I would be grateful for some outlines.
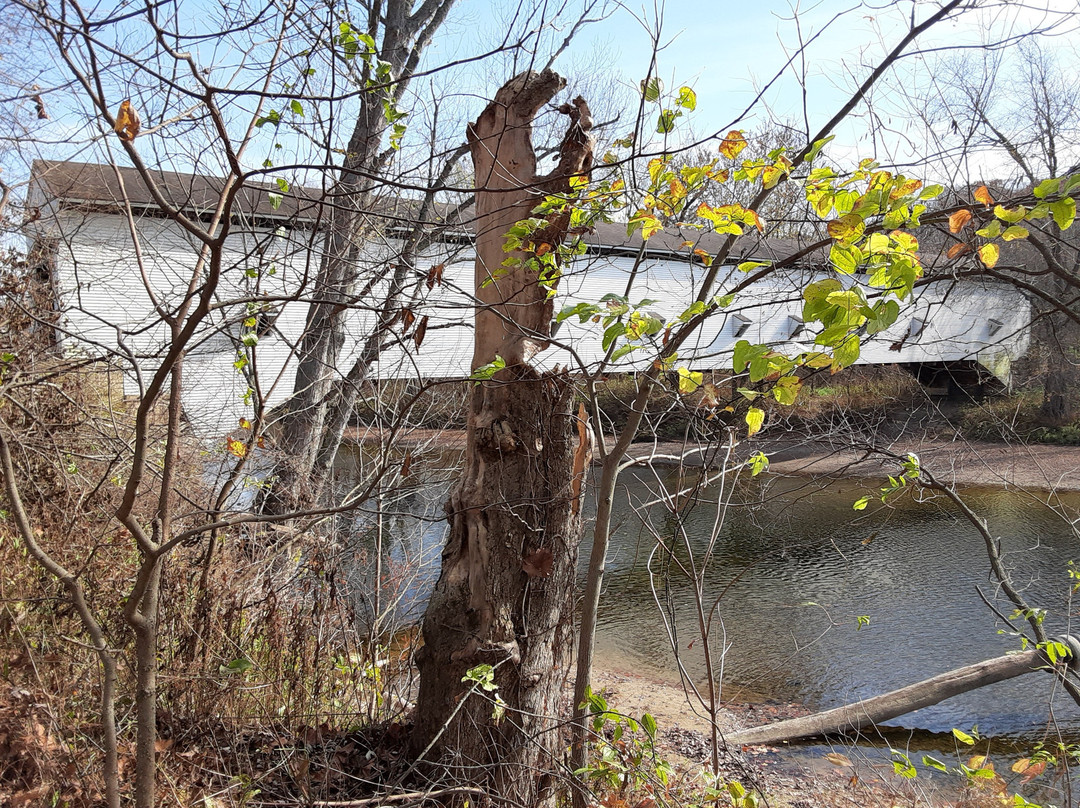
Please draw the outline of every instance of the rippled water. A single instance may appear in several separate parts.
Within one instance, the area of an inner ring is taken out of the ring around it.
[[[718,636],[729,646],[722,663],[727,696],[740,687],[761,697],[798,701],[814,709],[835,706],[892,689],[1020,647],[1018,638],[997,633],[1002,624],[980,597],[979,590],[1006,615],[1013,610],[990,579],[985,547],[979,533],[943,498],[917,502],[906,498],[892,507],[853,512],[851,506],[867,485],[850,481],[820,489],[800,480],[752,486],[737,493],[718,527],[716,506],[700,505],[683,520],[689,545],[699,556],[715,534],[714,557],[704,578],[706,601],[717,604]],[[701,682],[704,673],[691,587],[679,572],[649,575],[648,557],[659,536],[676,546],[683,540],[675,521],[656,506],[647,517],[626,506],[608,567],[607,588],[601,609],[598,654],[612,665],[674,679],[676,660],[656,604],[657,598],[678,627],[678,646],[690,677]],[[1007,564],[1029,603],[1052,610],[1045,623],[1051,634],[1070,630],[1069,560],[1080,557],[1080,542],[1066,518],[1036,499],[1011,492],[972,489],[964,496],[1000,540]],[[893,721],[897,725],[935,731],[978,724],[984,733],[1036,733],[1046,718],[1053,680],[1033,674],[978,690]],[[623,502],[648,501],[650,475],[639,473],[625,476]],[[1067,698],[1055,700],[1058,720],[1080,731],[1080,711]],[[1074,497],[1063,504],[1074,513],[1080,502]],[[870,620],[860,628],[859,615]]]
[[[655,499],[660,485],[675,487],[673,472],[658,477],[642,469],[623,473],[600,618],[597,653],[599,664],[677,682],[678,672],[662,613],[673,627],[686,673],[699,685],[705,677],[691,586],[676,571],[666,576],[655,557],[651,576],[648,561],[659,537],[675,546],[685,539],[698,558],[712,539],[714,554],[704,576],[704,599],[717,610],[715,639],[728,645],[721,664],[725,699],[759,698],[801,702],[811,709],[831,707],[906,685],[945,671],[1019,648],[1018,638],[997,633],[1002,624],[982,600],[979,591],[1006,615],[1013,611],[990,578],[986,551],[978,533],[947,501],[900,498],[894,505],[853,512],[851,504],[875,484],[849,481],[823,487],[796,479],[753,483],[731,497],[720,519],[715,505],[703,502],[683,518],[685,537],[661,505],[644,511],[640,504]],[[1051,610],[1046,623],[1051,634],[1069,631],[1071,611],[1068,561],[1080,557],[1080,541],[1067,519],[1036,497],[993,489],[971,489],[964,496],[1000,539],[1006,562],[1030,603]],[[445,482],[421,487],[407,499],[389,506],[386,527],[383,604],[396,603],[401,615],[416,618],[433,584],[446,525],[438,521],[448,486]],[[895,720],[892,724],[937,732],[978,724],[983,733],[1035,736],[1046,721],[1054,681],[1048,676],[1033,674],[978,690]],[[1073,735],[1080,735],[1080,711],[1067,699],[1055,698],[1056,717]],[[1080,496],[1057,503],[1068,513],[1080,513]],[[581,550],[581,581],[588,561],[588,538]],[[685,547],[675,555],[686,561]]]

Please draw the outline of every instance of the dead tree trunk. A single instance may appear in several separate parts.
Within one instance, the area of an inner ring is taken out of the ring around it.
[[[1003,656],[959,668],[888,693],[820,713],[744,730],[727,735],[725,741],[730,746],[765,745],[814,736],[825,736],[853,732],[932,705],[962,693],[1047,667],[1048,661],[1040,650],[1032,649],[1019,654]]]
[[[592,161],[591,116],[582,98],[561,109],[572,118],[556,171],[538,178],[530,128],[535,115],[566,83],[557,73],[529,71],[508,82],[467,132],[476,175],[476,295],[478,300],[473,368],[484,367],[500,355],[507,366],[473,390],[469,413],[465,468],[447,506],[451,530],[442,558],[442,569],[423,622],[424,645],[417,657],[420,679],[414,746],[429,761],[448,767],[451,777],[484,787],[501,805],[550,805],[554,796],[553,773],[561,746],[556,727],[561,691],[571,656],[575,565],[581,532],[580,470],[589,445],[573,406],[573,386],[565,374],[540,372],[528,363],[550,336],[552,304],[536,273],[523,266],[505,271],[504,235],[516,222],[527,218],[545,194],[570,191],[569,177],[588,172]],[[498,716],[489,693],[461,682],[467,671],[485,663],[492,666],[497,695],[505,704],[505,716]],[[566,221],[553,221],[533,240],[550,248],[565,237]],[[537,253],[517,252],[523,260]]]

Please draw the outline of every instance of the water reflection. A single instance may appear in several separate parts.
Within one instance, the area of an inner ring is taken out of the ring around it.
[[[801,481],[781,481],[740,490],[720,527],[715,558],[704,582],[709,603],[719,597],[720,638],[730,646],[724,660],[724,681],[767,697],[804,702],[811,708],[827,708],[879,693],[1020,647],[1016,638],[997,633],[1000,623],[979,596],[980,591],[1008,615],[1012,610],[989,577],[985,548],[977,531],[943,500],[903,501],[890,508],[855,514],[850,504],[865,492],[860,484],[847,482],[820,489]],[[704,671],[695,624],[692,591],[681,578],[650,575],[644,560],[657,535],[673,536],[671,517],[655,507],[633,530],[629,519],[618,535],[601,612],[600,654],[615,665],[670,679],[676,662],[653,603],[653,587],[682,629],[677,641],[690,676],[700,680]],[[1001,541],[1007,564],[1029,602],[1051,609],[1046,625],[1051,634],[1069,630],[1070,586],[1066,567],[1079,548],[1070,524],[1044,505],[1015,493],[972,489],[966,496]],[[1028,676],[965,695],[898,720],[898,725],[937,731],[978,722],[988,734],[1037,731],[1053,681],[1048,677]],[[716,522],[715,507],[701,506],[684,519],[691,547],[700,554]],[[623,502],[647,500],[649,476],[640,472],[625,477]],[[1062,701],[1057,716],[1080,730],[1080,715]]]
[[[1017,638],[997,633],[1000,625],[979,592],[1007,615],[1013,609],[995,589],[980,534],[944,500],[899,499],[893,507],[854,512],[850,506],[868,487],[853,480],[822,487],[800,480],[775,480],[738,489],[720,523],[715,507],[703,502],[682,520],[692,550],[699,555],[715,531],[714,557],[704,578],[707,605],[717,604],[716,639],[729,647],[723,659],[724,694],[729,698],[758,697],[797,701],[817,710],[880,693],[1020,647]],[[667,617],[689,676],[699,683],[705,677],[691,590],[678,575],[649,575],[648,559],[659,537],[678,536],[678,523],[660,506],[642,512],[640,503],[654,499],[658,482],[674,487],[674,478],[633,469],[623,474],[600,619],[597,654],[601,665],[677,681],[677,666],[657,602]],[[1080,548],[1071,525],[1037,499],[1014,492],[984,489],[965,492],[971,504],[1000,539],[1016,584],[1032,604],[1051,609],[1046,625],[1051,634],[1068,631],[1071,608],[1067,565]],[[452,475],[442,472],[417,480],[407,495],[382,503],[384,561],[380,603],[397,605],[399,619],[417,619],[435,579],[446,526],[441,517]],[[1038,732],[1053,685],[1050,677],[1031,675],[976,691],[894,721],[902,726],[940,732],[977,723],[986,734]],[[371,549],[375,523],[371,507],[354,521],[355,537]],[[1080,731],[1080,710],[1058,699],[1056,717],[1074,732]],[[590,548],[586,537],[578,566],[582,582]],[[356,575],[373,588],[374,574],[370,563]],[[1071,511],[1080,508],[1080,497],[1064,503]]]

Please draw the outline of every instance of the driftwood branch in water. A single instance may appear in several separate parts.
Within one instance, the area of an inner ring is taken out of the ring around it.
[[[742,746],[770,744],[814,736],[832,735],[856,731],[935,704],[962,693],[1048,667],[1048,661],[1040,650],[1032,649],[1021,653],[1003,656],[959,668],[885,694],[819,713],[728,734],[725,739],[729,746]]]

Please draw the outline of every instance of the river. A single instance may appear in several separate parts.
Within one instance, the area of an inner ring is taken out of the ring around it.
[[[980,534],[945,499],[902,497],[855,512],[851,504],[874,487],[872,482],[852,480],[822,485],[801,478],[757,479],[721,496],[728,505],[719,516],[715,504],[701,503],[678,522],[659,504],[646,513],[639,505],[657,498],[658,486],[675,487],[674,473],[632,469],[623,474],[599,621],[597,664],[677,683],[678,669],[663,614],[674,632],[687,675],[700,685],[705,676],[692,589],[686,579],[654,559],[652,575],[648,561],[658,536],[700,556],[711,542],[714,554],[703,577],[705,601],[716,604],[714,647],[727,646],[719,662],[725,700],[794,700],[815,711],[876,694],[1021,647],[983,600],[983,596],[1007,617],[1013,609],[996,589]],[[1080,513],[1080,496],[1074,495],[1049,506],[1039,495],[974,487],[963,494],[997,537],[1015,583],[1032,605],[1048,609],[1046,625],[1051,634],[1069,632],[1072,610],[1069,562],[1080,553],[1075,527],[1061,513]],[[1051,697],[1058,727],[1080,737],[1080,711],[1056,691],[1050,676],[1029,675],[967,694],[895,720],[894,725],[939,733],[976,724],[984,735],[1008,735],[1026,742],[1038,739],[1046,727]],[[402,501],[388,504],[386,556],[382,604],[397,603],[399,614],[416,617],[432,584],[445,528],[438,520],[449,483],[428,480]],[[580,559],[582,582],[590,546],[586,539]]]

